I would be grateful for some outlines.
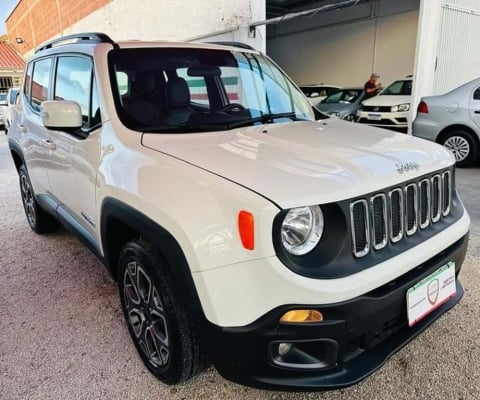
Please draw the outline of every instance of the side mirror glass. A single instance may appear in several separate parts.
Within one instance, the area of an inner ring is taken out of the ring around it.
[[[71,132],[75,132],[81,129],[83,123],[82,120],[82,113],[80,105],[73,101],[44,101],[41,105],[41,109],[40,113],[43,124],[47,129]]]

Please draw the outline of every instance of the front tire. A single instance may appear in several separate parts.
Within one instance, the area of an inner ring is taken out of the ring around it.
[[[19,181],[22,201],[27,221],[31,229],[38,234],[41,234],[49,232],[55,229],[58,225],[57,221],[52,216],[42,209],[38,203],[25,166],[21,165],[19,169]]]
[[[468,132],[464,130],[458,130],[450,133],[444,137],[441,143],[447,148],[454,154],[456,161],[456,165],[459,167],[466,167],[472,165],[476,159],[478,155],[478,146],[476,141],[474,137]]]
[[[177,290],[172,276],[165,261],[155,247],[143,240],[139,239],[130,242],[124,247],[120,255],[118,276],[120,300],[129,331],[136,348],[143,362],[153,375],[166,384],[175,384],[186,381],[197,373],[200,360],[200,350],[189,316]]]

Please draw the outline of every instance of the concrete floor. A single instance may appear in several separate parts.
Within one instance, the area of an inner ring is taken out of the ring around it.
[[[369,399],[477,399],[480,392],[480,269],[480,205],[477,199],[480,192],[480,168],[457,170],[457,187],[472,217],[472,231],[468,255],[461,276],[466,293],[460,304],[433,324],[428,330],[390,359],[384,367],[356,386],[342,390],[324,393],[291,393],[259,391],[234,384],[222,379],[212,367],[186,384],[174,387],[165,386],[152,377],[143,366],[128,335],[119,304],[116,286],[107,276],[94,257],[70,234],[62,230],[46,236],[38,236],[29,229],[25,220],[13,165],[9,157],[5,134],[0,132],[0,342],[0,399],[173,399]]]

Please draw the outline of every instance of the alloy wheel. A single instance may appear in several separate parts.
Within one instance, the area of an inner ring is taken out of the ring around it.
[[[166,316],[162,302],[157,289],[153,284],[153,280],[139,262],[133,261],[128,263],[124,273],[124,287],[123,294],[126,308],[127,320],[132,329],[137,340],[144,354],[152,365],[156,367],[164,367],[169,363],[170,354],[169,335]]]
[[[32,188],[28,178],[25,174],[22,174],[20,178],[22,199],[28,221],[31,226],[35,226],[36,220],[35,201]]]
[[[457,162],[461,162],[465,160],[468,156],[470,152],[470,144],[467,139],[461,136],[452,136],[445,141],[444,146],[450,150],[454,155]]]

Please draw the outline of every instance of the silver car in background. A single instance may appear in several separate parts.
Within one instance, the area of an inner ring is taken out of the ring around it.
[[[365,95],[364,88],[355,87],[353,88],[344,88],[337,92],[329,96],[316,105],[318,109],[329,116],[338,118],[353,122],[355,120],[357,112]]]
[[[462,167],[472,165],[478,157],[480,137],[480,77],[459,87],[445,94],[437,96],[424,97],[418,105],[417,116],[413,124],[413,135],[442,144],[454,153],[458,166]]]

